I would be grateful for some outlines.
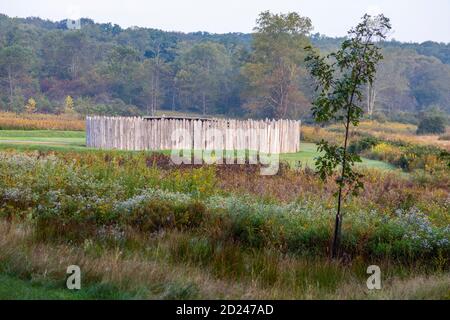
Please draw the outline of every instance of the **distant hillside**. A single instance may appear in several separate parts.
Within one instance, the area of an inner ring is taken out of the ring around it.
[[[137,27],[124,29],[113,23],[100,24],[88,19],[81,19],[81,30],[68,30],[66,20],[55,22],[38,18],[12,18],[0,14],[0,110],[22,111],[32,97],[39,112],[59,113],[68,107],[66,97],[70,96],[75,111],[84,114],[146,114],[158,109],[177,111],[244,116],[248,114],[249,94],[243,92],[248,85],[241,69],[253,59],[252,34],[236,33],[225,34],[168,32],[155,29]],[[368,107],[372,112],[394,117],[406,113],[416,114],[431,107],[437,107],[450,113],[450,44],[427,42],[421,44],[392,41],[383,44],[385,59],[381,66],[374,86],[370,88],[373,99],[367,101]],[[334,50],[343,39],[314,34],[308,40],[324,53]],[[304,98],[299,107],[299,113],[292,113],[293,117],[307,117],[312,95],[308,76],[305,71],[301,86]]]

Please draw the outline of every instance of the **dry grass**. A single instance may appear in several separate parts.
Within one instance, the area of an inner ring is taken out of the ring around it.
[[[441,299],[450,300],[450,273],[445,274],[428,276],[420,275],[404,279],[399,277],[395,277],[386,281],[382,282],[382,290],[378,290],[370,291],[362,285],[353,283],[344,286],[337,291],[335,298],[340,299],[362,299],[361,293],[367,299],[394,300],[437,300]]]
[[[374,208],[391,215],[397,208],[414,205],[426,212],[432,212],[439,215],[438,219],[450,223],[449,216],[446,220],[441,205],[445,203],[449,196],[448,186],[450,182],[448,176],[429,176],[434,180],[419,182],[420,177],[413,177],[403,176],[396,172],[381,172],[377,170],[362,170],[364,187],[359,197],[354,197],[348,205],[358,208]],[[280,175],[270,176],[262,176],[241,170],[217,170],[218,177],[217,182],[220,189],[233,194],[246,194],[271,201],[288,203],[299,200],[303,201],[319,199],[326,208],[334,208],[336,187],[331,177],[328,182],[322,182],[311,170],[293,171],[281,170]]]
[[[2,221],[0,225],[0,268],[27,280],[54,281],[64,281],[66,276],[65,272],[68,265],[77,264],[82,269],[82,282],[112,284],[120,290],[141,293],[140,297],[154,299],[198,298],[215,299],[220,298],[231,299],[448,299],[450,292],[450,273],[443,273],[427,276],[416,274],[412,268],[402,278],[390,271],[383,278],[383,288],[379,291],[368,291],[365,284],[365,266],[354,262],[348,266],[328,261],[293,257],[265,258],[266,268],[272,270],[274,280],[268,283],[249,272],[250,276],[236,278],[228,276],[220,277],[213,273],[210,268],[197,266],[193,263],[174,261],[167,256],[167,252],[175,242],[161,239],[149,241],[139,250],[131,251],[117,247],[98,249],[94,244],[86,243],[81,247],[40,243],[33,241],[32,228],[26,224],[12,224]],[[382,271],[393,267],[388,265],[381,265]],[[143,238],[139,238],[141,244],[146,242]],[[168,240],[174,240],[170,235]]]
[[[351,133],[362,133],[369,134],[383,140],[390,141],[402,141],[413,144],[432,145],[450,150],[450,141],[445,139],[440,139],[440,135],[416,135],[417,126],[411,124],[407,124],[392,122],[388,122],[382,123],[374,121],[362,121]],[[332,142],[340,143],[343,138],[344,127],[336,124],[323,128],[308,126],[302,126],[302,136],[304,141],[311,142],[318,142],[322,139]],[[450,134],[449,130],[446,134]]]
[[[428,145],[432,145],[443,148],[450,151],[450,141],[446,140],[440,140],[440,137],[437,135],[418,135],[404,134],[392,133],[374,132],[371,131],[367,132],[374,136],[383,140],[392,141],[402,141],[413,144]]]
[[[0,112],[0,130],[64,130],[81,131],[85,130],[85,121],[77,116],[71,115],[36,114],[20,114],[5,112]]]
[[[358,127],[356,131],[370,134],[383,140],[392,141],[404,141],[413,144],[432,145],[450,150],[450,141],[439,140],[439,135],[416,135],[417,126],[409,124],[405,124],[393,122],[380,123],[373,121],[363,121]]]
[[[416,125],[400,123],[396,122],[388,122],[366,121],[361,121],[357,129],[370,131],[375,132],[391,133],[404,134],[408,134],[412,135],[416,133],[417,127]]]
[[[173,284],[193,284],[200,289],[198,294],[207,298],[232,298],[237,295],[246,297],[243,287],[234,286],[222,281],[213,279],[200,270],[196,270],[186,265],[182,266],[170,266],[162,260],[154,261],[142,254],[126,254],[121,249],[102,250],[100,255],[86,243],[84,248],[73,247],[66,245],[60,245],[37,243],[33,240],[31,227],[21,224],[12,224],[2,221],[0,225],[0,263],[7,266],[8,271],[25,278],[40,279],[64,280],[66,276],[66,268],[70,265],[79,265],[82,271],[82,281],[90,281],[115,284],[120,290],[138,290],[142,288],[151,288],[144,298],[164,298],[164,288]],[[251,287],[245,287],[245,291],[253,291]]]
[[[302,141],[309,142],[317,143],[323,140],[334,143],[342,143],[344,138],[344,134],[340,132],[331,132],[326,128],[322,128],[315,126],[310,126],[302,125],[301,130],[301,137]]]

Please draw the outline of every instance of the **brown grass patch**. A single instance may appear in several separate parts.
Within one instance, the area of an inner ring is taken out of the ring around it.
[[[0,130],[60,130],[85,131],[85,121],[77,116],[71,115],[36,114],[19,114],[7,112],[0,112]]]

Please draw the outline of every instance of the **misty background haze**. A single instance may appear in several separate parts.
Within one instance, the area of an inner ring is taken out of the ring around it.
[[[133,26],[156,28],[168,31],[179,31],[186,32],[205,31],[213,33],[241,32],[247,33],[252,31],[258,14],[266,9],[275,12],[286,12],[295,11],[312,19],[315,32],[335,37],[345,35],[347,30],[357,22],[364,13],[375,14],[382,13],[391,18],[393,29],[391,37],[401,41],[423,42],[429,40],[440,42],[450,42],[450,0],[398,0],[394,1],[384,0],[343,0],[339,1],[325,0],[308,1],[304,0],[251,0],[247,1],[237,0],[220,1],[202,0],[184,1],[180,0],[160,1],[129,0],[125,2],[104,0],[94,1],[83,0],[77,1],[64,1],[51,0],[31,1],[19,0],[11,1],[1,0],[0,5],[0,12],[13,17],[25,17],[34,16],[52,20],[62,20],[67,18],[80,17],[90,18],[98,22],[109,22],[116,23],[125,28]]]

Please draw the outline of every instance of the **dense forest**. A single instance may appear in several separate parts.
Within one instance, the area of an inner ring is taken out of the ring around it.
[[[165,110],[245,117],[286,117],[307,119],[310,115],[310,108],[314,87],[305,66],[305,46],[312,45],[323,54],[333,50],[344,40],[312,33],[313,25],[309,19],[295,14],[279,15],[263,12],[259,17],[253,34],[234,33],[224,34],[167,32],[154,29],[135,27],[124,29],[114,24],[100,24],[88,19],[81,19],[81,29],[69,29],[66,21],[54,22],[37,18],[12,18],[0,14],[0,111],[60,113],[69,109],[80,114],[136,115],[152,114],[157,110]],[[400,120],[432,108],[450,112],[450,44],[427,42],[421,44],[392,41],[382,43],[385,58],[380,66],[375,82],[365,89],[366,112],[369,116],[390,117]]]

